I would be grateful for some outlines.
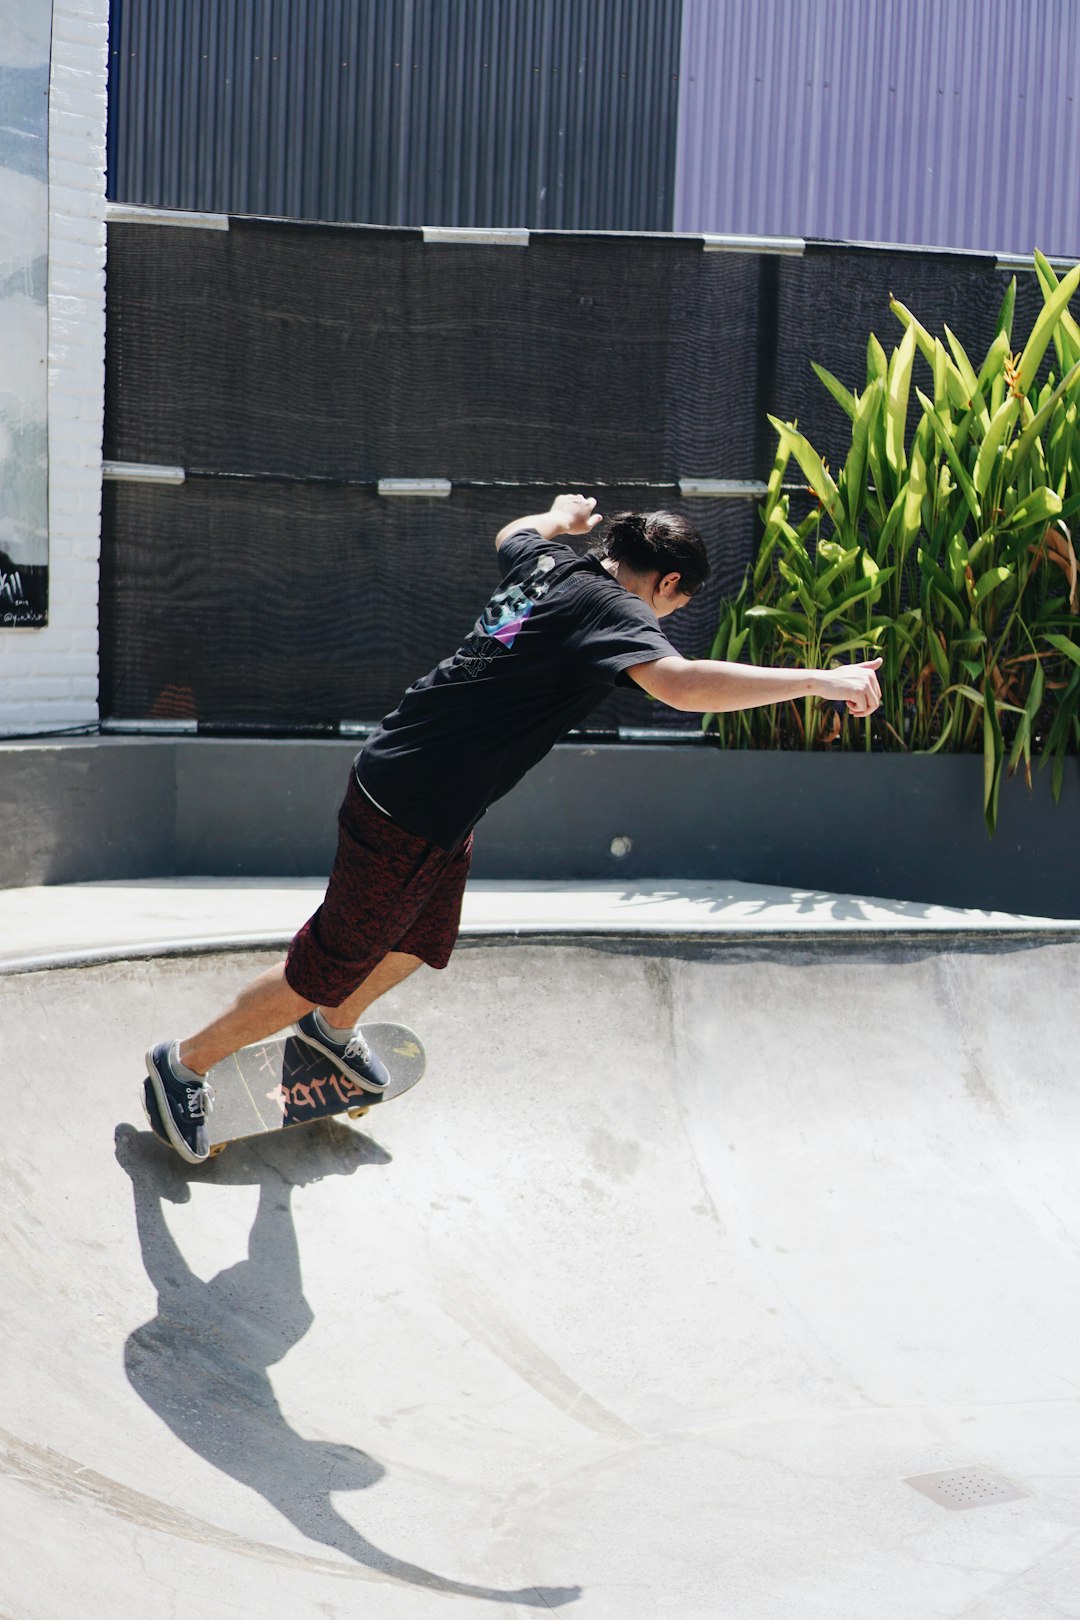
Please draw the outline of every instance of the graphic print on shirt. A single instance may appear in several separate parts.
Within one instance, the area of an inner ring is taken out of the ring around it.
[[[489,667],[501,649],[509,650],[536,603],[543,599],[551,585],[546,577],[555,566],[555,557],[544,555],[538,559],[532,572],[521,585],[510,584],[495,592],[473,630],[460,649],[459,658],[465,673],[475,678]]]

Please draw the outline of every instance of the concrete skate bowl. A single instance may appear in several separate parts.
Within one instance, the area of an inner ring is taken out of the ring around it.
[[[0,1614],[8,1620],[265,1617],[476,1617],[552,1608],[590,1620],[1041,1620],[1080,1613],[1080,1121],[1076,990],[1080,943],[893,939],[889,941],[492,945],[462,948],[444,976],[424,971],[388,1000],[384,1012],[422,1030],[431,1066],[421,1088],[355,1126],[332,1122],[243,1146],[191,1171],[149,1135],[137,1102],[143,1050],[152,1038],[196,1025],[268,958],[250,953],[121,962],[0,977],[4,1085]],[[941,1503],[908,1482],[944,1472],[954,1497]]]

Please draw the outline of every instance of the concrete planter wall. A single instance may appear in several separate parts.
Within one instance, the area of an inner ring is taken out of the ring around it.
[[[476,876],[528,880],[609,880],[719,878],[1068,918],[1080,916],[1080,864],[1076,852],[1077,761],[1070,761],[1062,803],[1052,803],[1048,771],[1037,775],[1031,795],[1017,780],[1003,787],[999,833],[989,840],[981,816],[982,758],[725,752],[704,744],[562,745],[485,818],[477,834]],[[334,850],[335,818],[355,745],[336,741],[251,741],[172,739],[115,739],[10,745],[0,751],[0,887],[153,876],[312,876],[327,872]]]

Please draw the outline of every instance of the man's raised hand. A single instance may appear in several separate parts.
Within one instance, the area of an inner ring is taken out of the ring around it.
[[[595,512],[596,500],[576,493],[559,494],[552,503],[551,514],[562,526],[562,532],[570,534],[588,533],[603,521],[602,514]]]

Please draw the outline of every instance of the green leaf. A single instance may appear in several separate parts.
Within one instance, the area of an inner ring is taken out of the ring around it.
[[[809,623],[803,616],[767,606],[753,606],[746,611],[746,618],[767,620],[795,634],[806,635],[809,630]]]
[[[936,740],[925,752],[930,755],[935,754],[944,748],[951,734],[958,711],[954,708],[950,708],[947,721],[940,735]]]
[[[851,419],[855,419],[858,403],[857,397],[847,389],[824,367],[811,360],[812,369],[836,401]]]
[[[833,604],[832,588],[838,580],[851,573],[855,558],[858,556],[858,548],[845,552],[841,551],[841,555],[814,583],[814,598],[823,609]],[[817,556],[822,557],[820,545]]]
[[[938,599],[958,629],[962,630],[966,622],[966,616],[957,602],[955,588],[948,576],[934,560],[924,550],[917,553],[924,578],[924,590],[932,587],[936,591]],[[927,619],[931,622],[931,616],[928,612]]]
[[[817,453],[806,438],[791,425],[769,415],[768,420],[779,434],[783,437],[801,468],[812,491],[816,495],[834,523],[839,527],[843,523],[844,511],[837,487]]]
[[[786,443],[785,436],[781,434],[769,477],[763,513],[767,521],[773,510],[782,497],[783,479],[790,460],[790,450]]]
[[[949,360],[941,340],[935,339],[932,362],[934,381],[934,405],[940,410],[947,410],[950,403],[956,402],[950,395],[949,389],[950,373],[959,385],[959,378],[955,368]],[[961,399],[961,408],[966,408],[966,399]]]
[[[976,604],[981,603],[983,599],[1002,584],[1014,577],[1012,569],[1001,566],[987,569],[977,581],[973,593],[973,600]]]
[[[1030,390],[1054,330],[1080,283],[1080,264],[1077,264],[1062,280],[1047,300],[1035,323],[1022,353],[1017,372],[1016,389],[1026,395]]]
[[[1080,360],[1080,327],[1069,311],[1064,310],[1055,333],[1060,336],[1061,362],[1063,369]],[[1037,249],[1034,256],[1036,270],[1045,299],[1059,284],[1058,277],[1049,262]]]
[[[1009,529],[1014,530],[1036,525],[1044,525],[1061,514],[1063,502],[1055,491],[1045,485],[1033,491],[1025,500],[1018,503],[1001,526],[1002,530]]]
[[[970,558],[970,549],[959,532],[951,536],[946,551],[946,562],[952,588],[956,592],[964,592],[966,588],[966,573]]]
[[[934,363],[935,341],[907,307],[897,299],[891,298],[889,308],[905,328],[905,333],[911,333],[924,357],[932,367]]]
[[[869,455],[870,437],[874,430],[884,397],[883,385],[876,379],[867,389],[858,402],[853,422],[851,445],[840,480],[841,492],[853,536],[856,530],[866,497],[866,471]]]
[[[978,396],[983,397],[988,384],[1003,377],[1004,363],[1009,354],[1008,340],[1003,333],[999,333],[991,344],[976,381]]]
[[[853,651],[863,651],[865,657],[874,657],[882,650],[877,637],[870,633],[857,635],[838,643],[831,644],[829,650],[829,657],[836,660],[840,655]]]
[[[885,450],[887,463],[898,479],[906,468],[905,437],[907,410],[916,342],[913,328],[909,326],[890,362],[887,393],[885,405]]]
[[[918,398],[945,453],[952,473],[977,524],[981,524],[982,518],[981,506],[974,486],[955,449],[949,426],[927,397],[919,391]]]
[[[950,669],[947,655],[936,633],[932,631],[928,638],[928,648],[930,660],[936,674],[943,683],[947,684],[950,678]]]
[[[998,453],[1006,437],[1010,434],[1019,411],[1019,400],[1010,397],[1001,407],[992,418],[987,432],[979,449],[974,470],[973,482],[977,494],[981,497],[986,493],[995,468]]]
[[[1015,771],[1022,756],[1025,760],[1026,768],[1030,771],[1031,737],[1031,722],[1026,712],[1026,710],[1017,727],[1014,743],[1008,762],[1008,770],[1010,777]]]
[[[778,559],[777,568],[779,573],[793,588],[813,578],[813,565],[807,553],[800,547],[791,547],[785,556]]]
[[[1011,330],[1014,313],[1017,284],[1016,277],[1012,276],[999,310],[995,328],[995,337],[1002,333],[1011,346]]]
[[[824,538],[818,541],[817,554],[818,560],[823,560],[829,564],[842,563],[850,560],[857,556],[859,547],[847,548],[835,539]]]
[[[827,613],[822,616],[821,629],[825,629],[851,606],[853,602],[865,597],[875,600],[892,571],[885,570],[876,578],[864,578],[847,589]]]
[[[928,488],[926,456],[923,446],[923,436],[921,425],[913,444],[903,509],[902,528],[905,546],[919,531],[922,524],[922,505]]]
[[[989,678],[987,678],[983,696],[985,715],[983,732],[984,754],[984,816],[988,831],[992,837],[997,824],[1001,776],[1004,759],[1004,745],[996,703]]]
[[[1044,635],[1043,639],[1074,663],[1080,666],[1080,645],[1068,637],[1056,634]]]
[[[958,371],[967,390],[969,401],[973,402],[979,390],[977,376],[967,354],[959,340],[946,324],[944,330]]]
[[[1057,404],[1080,380],[1080,361],[1069,370],[1058,386],[1048,396],[1023,431],[1010,451],[1010,476],[1015,476],[1027,455],[1034,441],[1041,432]]]
[[[1045,744],[1046,753],[1052,753],[1065,748],[1074,725],[1080,693],[1080,669],[1073,669],[1067,688],[1057,696],[1057,711]]]
[[[945,375],[946,394],[949,402],[954,409],[968,417],[981,415],[985,410],[985,402],[979,393],[973,399],[958,370],[946,356],[947,368]]]
[[[883,383],[887,380],[888,362],[883,347],[875,334],[871,333],[867,345],[867,384],[876,379],[880,379]]]

